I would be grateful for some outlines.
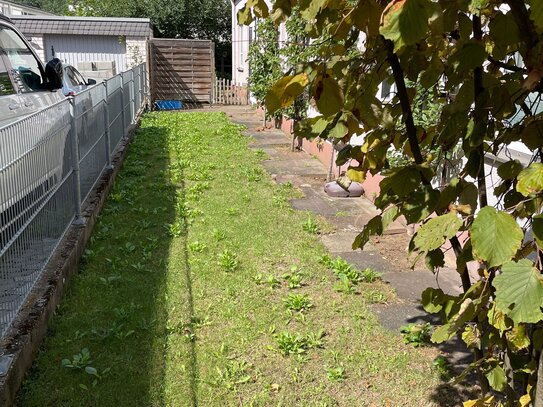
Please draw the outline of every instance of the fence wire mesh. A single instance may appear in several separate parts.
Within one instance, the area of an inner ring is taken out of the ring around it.
[[[130,125],[144,106],[146,98],[146,69],[142,64],[74,96],[0,129],[0,336],[5,333],[53,254],[66,231],[79,214],[85,201],[105,170],[111,162],[111,158]]]

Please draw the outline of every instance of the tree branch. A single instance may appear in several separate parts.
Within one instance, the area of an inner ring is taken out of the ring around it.
[[[398,58],[394,51],[394,46],[392,41],[384,39],[387,50],[387,58],[391,67],[397,88],[397,95],[399,99],[403,115],[403,119],[406,129],[409,145],[414,159],[417,164],[422,164],[424,161],[421,152],[417,137],[417,133],[413,118],[413,114],[405,82],[403,71]],[[428,183],[428,180],[424,180]]]
[[[508,64],[504,62],[497,60],[491,56],[488,56],[488,61],[492,63],[494,65],[500,68],[514,72],[521,72],[526,73],[527,71],[525,68],[519,67],[515,65]]]

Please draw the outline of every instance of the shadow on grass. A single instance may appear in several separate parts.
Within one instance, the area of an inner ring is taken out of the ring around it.
[[[177,199],[184,199],[184,183],[173,185],[170,178],[170,159],[168,149],[168,127],[146,125],[145,120],[132,144],[114,187],[95,228],[78,273],[74,277],[56,314],[51,321],[48,336],[16,401],[16,406],[26,407],[119,406],[166,406],[165,387],[169,338],[172,334],[167,326],[170,306],[166,295],[169,265],[174,236],[169,228],[177,222],[182,222],[184,232],[180,235],[186,284],[187,324],[194,314],[186,238],[188,225],[185,218],[179,218]],[[188,387],[191,406],[197,406],[197,365],[195,345],[191,340],[188,351]],[[91,357],[84,361],[77,360],[87,348]],[[85,370],[86,366],[96,369],[96,374]]]
[[[461,406],[463,401],[476,398],[477,393],[472,386],[475,382],[475,378],[470,374],[465,382],[457,384],[450,383],[451,376],[454,377],[461,374],[469,365],[473,360],[473,355],[463,342],[459,337],[453,337],[448,341],[438,344],[429,344],[440,350],[444,355],[448,363],[450,374],[442,374],[443,383],[436,387],[430,397],[430,400],[443,407],[450,407]],[[417,308],[421,314],[407,320],[408,323],[417,324],[429,323],[434,326],[442,324],[441,318],[435,314],[428,314],[420,304]]]

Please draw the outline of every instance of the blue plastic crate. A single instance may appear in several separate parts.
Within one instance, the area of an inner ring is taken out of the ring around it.
[[[158,110],[178,110],[183,109],[183,103],[179,100],[159,100],[155,101],[155,108]]]

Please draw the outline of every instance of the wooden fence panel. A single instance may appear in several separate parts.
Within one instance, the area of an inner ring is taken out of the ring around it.
[[[152,102],[159,100],[180,100],[188,105],[211,104],[214,98],[214,45],[212,41],[202,40],[168,39],[153,39],[148,42],[149,49],[150,85]]]
[[[214,92],[213,90],[214,97],[213,102],[214,104],[233,105],[247,105],[249,101],[248,100],[248,90],[246,86],[236,85],[231,82],[233,81],[222,78],[216,78],[214,85]]]

